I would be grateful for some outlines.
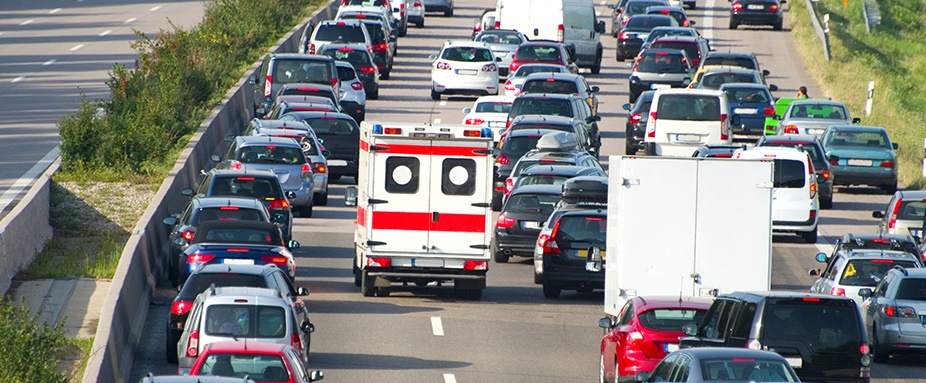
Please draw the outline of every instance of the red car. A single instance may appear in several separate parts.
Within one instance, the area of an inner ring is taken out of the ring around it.
[[[322,372],[317,370],[310,373],[305,370],[305,366],[301,363],[299,351],[291,346],[287,345],[242,341],[236,342],[218,342],[207,345],[194,363],[190,371],[190,375],[209,376],[222,376],[243,378],[245,376],[256,382],[293,383],[307,383],[322,380],[324,376]]]
[[[669,353],[678,349],[679,339],[683,335],[682,326],[691,323],[699,323],[711,305],[713,299],[688,297],[655,296],[651,297],[634,297],[628,300],[617,318],[606,317],[600,320],[599,326],[607,330],[601,342],[601,353],[600,382],[622,382],[633,381],[634,375],[639,372],[651,372],[660,361]]]

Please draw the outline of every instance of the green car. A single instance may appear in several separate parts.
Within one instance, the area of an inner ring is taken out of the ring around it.
[[[764,135],[776,135],[779,123],[793,101],[800,100],[832,100],[828,98],[812,98],[808,99],[800,98],[786,97],[777,99],[775,105],[775,115],[771,117],[766,117]]]
[[[836,125],[828,127],[822,139],[826,159],[830,164],[830,170],[833,174],[834,185],[867,185],[879,187],[890,195],[897,191],[897,171],[896,154],[894,150],[898,148],[897,144],[891,142],[885,129],[881,127],[849,125]]]

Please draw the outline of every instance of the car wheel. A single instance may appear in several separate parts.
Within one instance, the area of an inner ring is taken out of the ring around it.
[[[311,205],[300,207],[298,212],[300,216],[304,218],[308,218],[312,217],[313,213],[313,205],[309,204]]]
[[[738,25],[738,23],[734,21],[731,18],[731,21],[729,23],[729,29],[733,30],[737,29]]]
[[[173,252],[171,249],[168,263],[168,277],[171,287],[175,287],[179,286],[179,267],[177,263],[179,262],[177,255],[173,254]]]
[[[823,209],[832,209],[833,204],[833,200],[831,196],[830,198],[820,200],[820,208]]]
[[[362,283],[361,275],[361,271],[355,264],[353,265],[354,285],[357,287],[361,287]]]
[[[328,195],[326,190],[325,194],[316,194],[313,199],[313,202],[314,206],[325,206],[327,205]]]
[[[601,65],[602,57],[603,56],[602,51],[598,50],[595,61],[591,68],[591,73],[594,74],[599,74],[601,69]]]
[[[634,155],[637,153],[637,149],[633,144],[631,139],[630,138],[632,133],[628,132],[627,132],[625,136],[625,155]]]
[[[773,29],[777,31],[779,31],[783,29],[783,21],[780,20],[774,24],[773,25]]]
[[[432,89],[431,92],[431,99],[434,100],[440,100],[441,98],[441,94],[436,91]]]
[[[500,196],[495,193],[493,193],[493,195],[491,203],[491,210],[495,212],[499,212],[501,210],[502,206],[501,196]]]
[[[534,275],[534,283],[537,284],[541,284],[543,283],[543,279],[542,274],[539,274],[535,272]]]
[[[386,70],[388,71],[384,71],[381,76],[381,79],[385,80],[389,80],[391,71]],[[377,93],[378,95],[378,92]]]
[[[388,297],[391,293],[391,288],[389,287],[377,287],[376,286],[375,291],[376,296],[381,297]]]
[[[897,191],[898,186],[896,180],[894,183],[880,186],[882,187],[880,188],[887,193],[887,194],[892,195]]]
[[[375,90],[375,91],[368,95],[368,99],[373,100],[378,100],[379,98],[379,90],[378,85]]]
[[[367,276],[366,269],[361,272],[361,292],[362,296],[367,297],[373,297],[376,292],[376,288],[372,285],[373,279]]]
[[[632,90],[629,93],[629,101],[631,104],[635,103],[639,96],[639,94],[635,94]]]
[[[626,59],[625,56],[620,53],[620,50],[617,50],[615,57],[617,62],[622,62]]]
[[[450,9],[444,12],[444,16],[447,17],[452,17],[454,13],[454,9],[451,7]]]
[[[407,34],[407,25],[406,27],[401,29],[398,34],[399,37],[405,37]]]
[[[882,349],[878,341],[877,336],[876,330],[873,330],[872,338],[873,348],[872,346],[873,356],[873,362],[883,364],[888,364],[890,359],[890,355]],[[877,326],[875,322],[872,327]]]
[[[591,293],[594,291],[594,287],[590,286],[583,286],[581,287],[576,289],[577,292],[582,293]]]
[[[493,255],[493,257],[496,263],[508,263],[510,256],[506,254],[505,255],[504,251],[498,250],[496,243],[493,241],[491,246]]]
[[[177,346],[178,339],[175,339],[171,336],[169,330],[166,336],[165,355],[168,363],[174,364],[178,363]]]
[[[806,232],[801,233],[801,235],[805,241],[806,243],[813,244],[817,242],[818,232],[816,226],[813,230]]]
[[[546,298],[553,299],[557,298],[560,296],[562,289],[561,287],[552,282],[543,281],[543,293]]]

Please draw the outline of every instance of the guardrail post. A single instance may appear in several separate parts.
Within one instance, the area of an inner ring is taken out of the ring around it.
[[[825,59],[829,60],[829,51],[828,47],[830,46],[829,41],[829,29],[828,25],[830,17],[830,15],[826,13],[823,17],[823,27],[824,43],[827,48],[827,58]]]
[[[867,100],[866,99],[865,113],[866,117],[869,117],[871,113],[873,99],[874,85],[874,81],[870,81],[868,85]]]

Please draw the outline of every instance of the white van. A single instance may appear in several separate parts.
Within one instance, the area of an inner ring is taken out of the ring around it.
[[[740,149],[733,153],[733,159],[761,159],[774,161],[774,174],[772,198],[772,228],[774,232],[791,232],[800,235],[808,243],[816,243],[819,205],[816,179],[812,161],[807,153],[791,147],[759,147],[746,150]]]
[[[576,64],[581,67],[590,68],[593,75],[600,72],[603,48],[599,38],[605,31],[605,22],[597,20],[593,0],[498,0],[497,5],[496,27],[517,30],[525,35],[531,40],[548,40],[561,42],[573,48]]]
[[[739,126],[739,116],[734,116],[730,113],[727,99],[723,92],[715,90],[683,89],[658,89],[654,95],[649,112],[644,140],[644,148],[647,155],[691,157],[701,145],[732,145],[731,126]]]

